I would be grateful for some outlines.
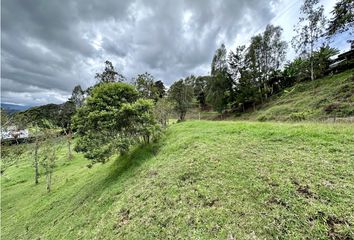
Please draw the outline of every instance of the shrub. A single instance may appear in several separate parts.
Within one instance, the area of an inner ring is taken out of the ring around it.
[[[105,83],[97,86],[93,89],[84,106],[79,108],[73,119],[74,127],[77,131],[78,138],[76,150],[83,152],[86,158],[91,159],[93,163],[98,162],[104,163],[109,157],[116,153],[125,154],[133,144],[140,142],[149,143],[152,138],[156,136],[159,129],[153,115],[153,101],[138,98],[138,93],[133,86],[123,83]]]
[[[294,121],[301,121],[306,120],[306,118],[308,114],[305,112],[293,112],[295,113],[291,113],[289,116],[289,120]]]

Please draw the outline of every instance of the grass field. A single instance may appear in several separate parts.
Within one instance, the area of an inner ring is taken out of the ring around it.
[[[262,121],[292,121],[315,120],[328,120],[329,118],[354,116],[354,68],[345,72],[339,74],[297,84],[295,86],[285,89],[280,93],[271,97],[264,105],[260,106],[256,112],[251,111],[240,116],[239,119],[255,120]]]
[[[64,142],[59,143],[59,160],[53,176],[53,189],[51,193],[46,192],[44,175],[40,178],[40,185],[34,185],[32,162],[32,156],[27,152],[13,165],[6,170],[1,182],[1,239],[266,239],[354,239],[354,126],[349,124],[280,123],[188,121],[171,125],[164,136],[158,143],[133,150],[129,156],[113,159],[104,165],[98,164],[90,169],[85,166],[90,163],[77,153],[71,162],[65,160],[66,153]]]

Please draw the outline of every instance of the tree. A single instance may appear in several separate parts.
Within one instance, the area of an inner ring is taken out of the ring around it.
[[[103,72],[101,73],[96,73],[96,74],[95,78],[101,83],[118,82],[116,81],[121,82],[125,80],[124,76],[116,71],[114,68],[113,63],[107,60],[105,62],[105,68]]]
[[[154,85],[155,88],[157,92],[158,97],[161,99],[162,98],[166,95],[166,89],[163,82],[160,80],[159,80],[155,82]]]
[[[174,82],[170,88],[168,92],[168,94],[169,98],[174,105],[174,110],[178,113],[179,117],[179,121],[183,121],[185,118],[187,112],[191,105],[193,98],[193,88],[182,79],[181,80]]]
[[[156,101],[159,97],[159,93],[157,88],[156,87],[154,79],[154,77],[150,74],[146,72],[147,73],[141,74],[140,73],[134,81],[134,84],[140,95],[140,97],[147,99],[151,99]]]
[[[285,58],[287,43],[281,40],[282,29],[278,26],[268,25],[263,33],[253,37],[252,36],[250,45],[247,49],[244,57],[245,64],[239,63],[241,60],[235,60],[241,68],[242,72],[246,70],[249,71],[248,75],[253,78],[253,82],[258,89],[259,95],[259,99],[263,104],[263,100],[268,98],[268,96],[272,94],[273,90],[273,86],[271,83],[271,78],[280,68]],[[239,52],[236,56],[242,59],[242,48],[238,49]]]
[[[327,45],[323,45],[319,50],[314,52],[313,56],[314,66],[314,70],[315,76],[316,76],[320,77],[325,76],[326,72],[329,67],[330,63],[331,63],[330,58],[331,57],[339,53],[338,49],[332,48]]]
[[[286,63],[284,69],[283,73],[285,77],[289,81],[291,81],[285,86],[290,86],[297,82],[305,81],[305,80],[310,78],[311,77],[310,70],[310,64],[307,58],[301,56],[296,58],[292,61]]]
[[[34,126],[35,131],[34,136],[35,140],[34,151],[34,160],[33,165],[35,173],[34,175],[35,179],[35,184],[38,184],[39,182],[39,152],[41,136],[40,136],[38,124]]]
[[[161,126],[165,128],[167,125],[169,117],[172,112],[173,107],[170,101],[167,101],[169,100],[165,98],[161,98],[160,100],[156,102],[154,109],[154,114],[156,119],[160,124]]]
[[[206,100],[207,90],[207,85],[210,80],[210,77],[208,76],[198,76],[195,80],[193,85],[194,95],[196,98],[199,104],[199,106],[201,110],[205,110],[207,106]]]
[[[350,34],[353,34],[354,22],[354,1],[352,0],[339,0],[335,5],[333,10],[331,11],[332,17],[329,22],[329,24],[326,30],[327,30],[327,36],[331,37],[337,33],[341,33],[350,30]]]
[[[233,96],[233,86],[231,77],[228,73],[227,60],[227,53],[226,48],[224,44],[222,44],[219,49],[217,49],[213,58],[211,66],[211,78],[208,84],[207,89],[207,95],[206,100],[212,105],[214,109],[220,113],[227,107],[228,102],[230,102]]]
[[[220,72],[226,72],[227,70],[227,60],[226,58],[227,52],[226,48],[224,44],[221,44],[221,45],[216,51],[213,58],[211,66],[211,74],[212,76],[215,75]]]
[[[151,100],[139,99],[139,94],[133,86],[125,83],[106,83],[94,87],[90,95],[83,106],[79,108],[73,118],[73,123],[78,135],[76,150],[83,152],[85,157],[92,160],[92,163],[100,162],[104,163],[114,154],[119,153],[123,155],[128,151],[131,145],[143,141],[148,143],[158,130],[158,127],[153,116],[153,103]]]
[[[234,84],[237,84],[242,76],[245,69],[245,62],[246,46],[244,45],[240,45],[242,46],[238,46],[235,51],[230,51],[228,58],[229,70],[229,72],[234,82]]]
[[[69,161],[72,160],[71,142],[72,140],[72,116],[75,114],[76,110],[76,106],[73,100],[72,99],[74,98],[70,98],[68,101],[61,105],[61,108],[58,115],[58,122],[63,131],[66,136],[67,143],[68,149],[68,153],[67,157]]]
[[[46,177],[47,189],[48,193],[49,192],[51,191],[52,181],[52,177],[54,170],[56,166],[56,161],[57,157],[56,152],[56,145],[55,141],[57,136],[55,136],[55,134],[49,130],[48,130],[44,132],[44,137],[46,142],[43,149],[42,155],[41,162],[40,162],[44,170],[44,173]]]
[[[270,78],[279,70],[282,65],[282,63],[285,59],[287,44],[286,42],[281,40],[282,31],[283,31],[281,27],[271,25],[267,25],[266,29],[262,35],[260,63],[261,63],[261,83],[263,86],[264,96],[267,100],[268,94],[272,94],[273,90],[273,86],[270,83]]]
[[[85,91],[83,90],[82,89],[80,85],[76,85],[78,86],[75,86],[72,92],[72,95],[70,99],[68,99],[74,103],[76,108],[78,108],[82,106],[84,102],[85,96]]]
[[[315,80],[314,69],[314,64],[313,53],[315,50],[316,45],[324,33],[324,28],[326,21],[324,14],[324,10],[323,5],[317,6],[319,4],[319,0],[305,0],[301,8],[301,16],[299,20],[298,24],[294,29],[298,34],[293,38],[292,43],[297,52],[308,53],[309,55],[310,66],[311,80]]]
[[[208,84],[208,92],[206,100],[213,108],[215,110],[220,113],[223,113],[227,106],[230,101],[230,97],[229,84],[229,80],[225,74],[221,72],[218,72],[213,75]]]

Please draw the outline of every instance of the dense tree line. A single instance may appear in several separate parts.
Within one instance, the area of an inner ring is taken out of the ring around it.
[[[186,98],[186,91],[179,90],[181,96],[176,96],[176,89],[192,89],[188,92],[194,92],[194,98],[199,104],[201,110],[208,109],[208,105],[221,114],[228,111],[244,111],[248,109],[256,109],[257,105],[262,104],[271,96],[285,88],[293,85],[297,82],[316,79],[329,73],[330,58],[340,52],[329,45],[331,36],[347,31],[353,33],[354,16],[353,12],[354,6],[353,1],[341,0],[337,2],[332,12],[332,17],[329,21],[325,18],[323,6],[319,4],[319,0],[304,0],[300,14],[299,22],[294,28],[296,34],[291,42],[298,55],[295,59],[284,64],[288,47],[288,43],[282,40],[282,29],[278,26],[268,25],[263,33],[251,37],[249,44],[236,47],[236,49],[228,51],[223,43],[215,53],[211,65],[211,75],[200,77],[191,76],[176,82],[171,86],[171,96],[178,105],[179,113],[182,121],[189,106],[195,106],[192,100],[182,103]]]

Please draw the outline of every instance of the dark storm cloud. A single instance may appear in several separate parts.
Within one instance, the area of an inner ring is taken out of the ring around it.
[[[229,0],[221,1],[203,0],[183,1],[161,0],[137,1],[99,0],[63,0],[59,1],[37,0],[30,1],[16,0],[3,0],[1,8],[2,46],[1,66],[2,82],[2,101],[36,105],[65,100],[75,85],[80,84],[85,88],[94,83],[94,73],[102,70],[103,63],[107,58],[114,63],[117,69],[129,78],[146,71],[151,73],[169,85],[174,81],[189,74],[207,74],[212,56],[216,48],[222,43],[233,44],[236,38],[243,38],[242,33],[254,31],[273,17],[272,9],[277,1],[257,0]]]

